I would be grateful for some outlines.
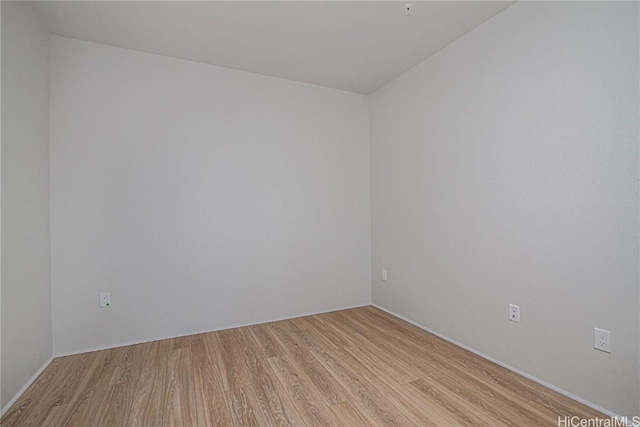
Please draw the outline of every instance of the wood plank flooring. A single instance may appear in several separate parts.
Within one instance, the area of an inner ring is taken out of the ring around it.
[[[55,359],[1,420],[2,426],[301,426],[450,426],[469,425],[492,426],[557,426],[558,417],[577,416],[583,418],[606,417],[600,413],[443,340],[374,307],[352,309],[271,323],[117,348]]]

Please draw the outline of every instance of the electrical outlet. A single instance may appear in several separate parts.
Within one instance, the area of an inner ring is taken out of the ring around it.
[[[509,307],[509,320],[515,322],[520,322],[519,307],[518,305],[510,304]]]
[[[383,281],[387,281],[388,277],[387,272],[388,271],[383,269],[381,273],[382,282]]]
[[[604,329],[594,328],[594,348],[611,354],[610,341],[610,331],[602,330]]]
[[[104,293],[100,293],[100,308],[105,308],[110,307],[110,293],[108,292]]]

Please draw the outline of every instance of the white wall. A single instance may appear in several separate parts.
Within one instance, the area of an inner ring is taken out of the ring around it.
[[[373,302],[383,307],[604,408],[622,415],[640,415],[638,195],[639,73],[638,2],[519,2],[371,95]],[[593,327],[611,330],[611,355],[593,349]],[[508,303],[520,304],[521,324],[507,321]],[[380,281],[380,269],[388,269],[389,282]]]
[[[142,340],[181,335],[370,303],[370,198],[368,97],[360,95],[176,59],[57,37],[51,37],[51,148],[52,258],[54,354],[58,354]],[[98,309],[98,292],[111,291],[112,307]]]
[[[48,111],[49,86],[48,77],[48,35],[28,3],[2,1],[2,88],[1,207],[1,276],[2,288],[1,311],[1,407],[5,406],[52,355],[49,212],[49,134]]]

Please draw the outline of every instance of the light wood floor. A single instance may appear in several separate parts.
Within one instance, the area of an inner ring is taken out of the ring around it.
[[[364,307],[266,324],[153,342],[55,359],[1,421],[3,426],[126,426],[130,425],[169,426],[317,425],[322,426],[445,426],[472,425],[557,426],[558,416],[600,417],[604,415],[447,342],[373,307]]]

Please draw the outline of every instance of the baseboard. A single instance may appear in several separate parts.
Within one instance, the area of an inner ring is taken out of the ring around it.
[[[226,325],[220,328],[194,331],[183,334],[163,336],[133,341],[117,343],[110,345],[93,347],[67,352],[55,353],[53,358],[68,356],[97,351],[133,345],[141,344],[168,339],[178,338],[182,337],[231,329],[269,323],[302,317],[333,312],[338,311],[361,307],[370,306],[371,303],[360,304],[342,307],[333,309],[302,313],[293,315],[266,320],[236,324]]]
[[[49,365],[55,358],[52,354],[45,362],[34,374],[25,384],[13,397],[0,411],[0,417],[3,417],[13,405],[26,391],[40,375]]]
[[[545,381],[537,378],[519,369],[513,367],[503,362],[450,338],[407,318],[392,311],[376,304],[372,303],[371,305],[396,317],[401,319],[430,333],[449,342],[473,353],[479,356],[533,381],[587,406],[600,412],[610,417],[618,419],[624,419],[624,417],[597,405],[571,393]]]

